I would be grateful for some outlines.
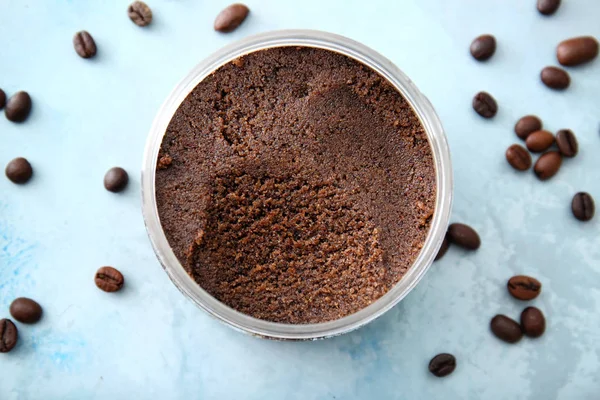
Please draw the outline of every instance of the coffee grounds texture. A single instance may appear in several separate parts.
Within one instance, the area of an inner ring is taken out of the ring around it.
[[[281,47],[251,53],[222,66],[198,84],[175,112],[162,141],[156,174],[156,194],[160,221],[173,251],[192,278],[216,299],[243,313],[264,320],[293,324],[317,323],[339,319],[372,304],[402,278],[418,256],[428,233],[435,203],[435,169],[431,149],[419,119],[401,94],[375,71],[348,57],[327,50],[299,47]]]

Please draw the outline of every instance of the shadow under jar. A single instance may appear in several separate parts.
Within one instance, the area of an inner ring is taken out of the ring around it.
[[[432,262],[444,236],[451,204],[451,165],[444,133],[431,105],[393,64],[368,48],[342,37],[316,31],[281,31],[254,36],[224,48],[198,66],[173,92],[157,115],[147,145],[142,179],[144,215],[151,240],[163,267],[180,290],[207,311],[232,326],[255,335],[283,339],[315,339],[347,332],[373,320],[402,299],[416,284]]]

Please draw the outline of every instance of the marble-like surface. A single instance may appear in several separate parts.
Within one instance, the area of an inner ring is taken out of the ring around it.
[[[213,18],[228,1],[148,0],[156,19],[150,28],[135,27],[126,16],[127,0],[0,0],[0,85],[7,93],[28,89],[34,100],[34,111],[26,124],[15,125],[0,117],[0,165],[19,155],[31,159],[36,175],[29,185],[17,186],[0,177],[0,317],[7,317],[10,300],[21,295],[35,298],[44,306],[45,316],[38,325],[20,325],[20,342],[13,352],[0,355],[0,398],[4,400],[31,399],[538,399],[600,399],[600,216],[584,225],[570,215],[570,199],[575,192],[584,190],[599,198],[600,59],[584,67],[570,69],[573,85],[564,93],[550,91],[538,81],[540,68],[556,63],[553,49],[561,39],[585,33],[600,37],[600,3],[596,0],[566,0],[557,15],[546,19],[535,12],[534,0],[370,0],[305,0],[301,2],[274,0],[248,0],[252,15],[236,33],[221,36],[212,31]],[[236,332],[205,315],[175,289],[157,262],[147,239],[140,211],[139,171],[144,142],[154,114],[173,86],[200,60],[227,43],[253,33],[282,28],[314,28],[346,35],[378,50],[400,66],[433,102],[447,130],[455,168],[455,197],[453,220],[466,222],[479,229],[483,244],[475,254],[453,249],[431,269],[420,285],[396,308],[364,329],[322,342],[288,343],[260,340]],[[515,173],[504,160],[504,149],[517,140],[512,130],[515,120],[528,113],[538,114],[551,132],[568,126],[577,133],[582,153],[566,162],[556,178],[542,184],[530,173]],[[524,305],[510,298],[505,289],[506,278],[521,273],[537,276],[545,286],[542,295],[532,302],[548,315],[548,332],[541,338],[507,346],[488,332],[489,319],[498,312],[517,318]],[[113,296],[95,289],[92,278],[97,267],[108,264],[119,268],[127,276],[126,290]],[[467,54],[470,40],[485,31],[496,35],[499,49],[490,63],[477,63]],[[130,170],[132,182],[125,193],[116,195],[103,190],[102,174],[115,164]],[[481,89],[495,94],[501,108],[495,120],[484,120],[471,111],[471,97]],[[437,380],[426,371],[429,359],[438,352],[456,353],[459,365],[453,376]],[[82,60],[73,52],[71,37],[83,28],[95,36],[100,52],[95,60]]]

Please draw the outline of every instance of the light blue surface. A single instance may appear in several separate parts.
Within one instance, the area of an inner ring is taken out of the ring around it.
[[[19,187],[0,176],[0,317],[7,317],[9,303],[17,296],[35,297],[46,310],[42,322],[28,327],[19,323],[20,342],[13,352],[0,355],[0,399],[545,399],[599,399],[600,379],[600,216],[588,224],[578,223],[570,214],[570,198],[578,191],[588,191],[600,201],[599,173],[600,61],[571,70],[572,86],[564,93],[550,91],[538,81],[541,68],[555,63],[554,49],[559,40],[584,33],[600,37],[600,2],[596,0],[566,0],[557,15],[546,19],[535,12],[534,0],[370,0],[247,1],[253,13],[239,30],[227,36],[212,31],[213,19],[227,1],[148,0],[156,18],[150,28],[137,28],[126,16],[128,1],[0,0],[0,85],[8,94],[28,89],[35,104],[28,122],[17,126],[0,117],[0,165],[19,155],[29,158],[36,172],[32,182]],[[259,340],[231,330],[197,309],[175,289],[155,258],[146,235],[140,211],[139,171],[146,135],[155,113],[171,89],[196,63],[225,44],[253,33],[286,28],[322,29],[345,35],[380,51],[406,72],[434,104],[447,130],[455,168],[455,198],[453,220],[467,222],[479,230],[483,244],[475,254],[452,248],[402,303],[380,319],[359,331],[326,341],[297,343]],[[568,126],[578,135],[581,151],[575,159],[566,161],[556,178],[542,184],[530,173],[513,172],[504,159],[504,150],[517,140],[511,129],[519,116],[537,113],[551,132]],[[498,312],[516,318],[525,305],[510,298],[504,284],[511,275],[523,273],[539,277],[545,288],[532,304],[542,308],[549,321],[545,336],[510,346],[495,339],[488,330],[489,319]],[[106,294],[94,288],[93,274],[101,265],[114,265],[126,275],[127,284],[122,293]],[[471,38],[488,31],[498,38],[498,51],[489,63],[477,63],[467,54]],[[455,353],[459,365],[453,376],[438,380],[427,372],[427,361],[439,351]],[[471,97],[481,89],[495,95],[501,108],[495,120],[484,120],[471,111]],[[101,185],[105,171],[116,164],[128,169],[132,180],[125,194],[110,194]],[[83,28],[92,33],[99,47],[98,58],[83,61],[72,51],[72,35]]]

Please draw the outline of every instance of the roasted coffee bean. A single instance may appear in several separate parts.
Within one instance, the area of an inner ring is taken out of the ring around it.
[[[87,59],[95,56],[97,52],[97,48],[94,40],[92,36],[86,31],[80,31],[75,34],[73,39],[73,43],[75,50],[80,57]]]
[[[554,176],[559,170],[562,163],[562,157],[560,153],[556,151],[550,151],[541,155],[538,159],[534,165],[534,171],[537,176],[540,180],[546,180]]]
[[[12,316],[18,321],[24,323],[33,323],[37,322],[41,319],[42,313],[42,309],[40,305],[35,301],[31,299],[22,297],[16,299],[11,303],[9,311]]]
[[[583,192],[579,192],[573,197],[571,206],[573,215],[580,221],[587,221],[591,220],[594,216],[595,212],[595,204],[593,198],[589,193]]]
[[[530,168],[532,164],[532,158],[530,153],[522,146],[517,144],[513,144],[507,149],[506,154],[506,158],[509,164],[515,169],[520,171],[524,171]]]
[[[578,37],[566,40],[560,43],[557,48],[557,58],[560,64],[566,66],[576,66],[590,61],[597,57],[599,50],[599,44],[597,40],[590,36],[585,37]]]
[[[552,66],[549,66],[542,69],[540,76],[542,81],[547,87],[558,90],[563,90],[569,87],[570,83],[570,77],[568,73],[564,70],[560,68]]]
[[[534,132],[542,129],[542,124],[541,120],[537,117],[532,115],[528,115],[521,118],[516,124],[514,130],[518,137],[524,140],[528,137],[528,135]]]
[[[475,59],[479,61],[483,61],[488,59],[495,53],[496,47],[496,41],[494,36],[487,34],[480,36],[473,40],[470,46],[470,50],[471,54]]]
[[[526,140],[526,145],[528,149],[532,152],[541,152],[547,150],[554,143],[555,139],[554,135],[552,133],[545,130],[540,130],[530,134]]]
[[[18,338],[18,331],[16,327],[13,322],[9,319],[0,319],[0,353],[5,353],[11,351],[15,346],[17,342]]]
[[[236,3],[227,7],[219,13],[215,20],[214,25],[214,30],[225,33],[231,32],[234,30],[245,20],[249,13],[248,7],[243,4]]]
[[[495,116],[497,112],[498,108],[497,104],[495,100],[489,93],[485,92],[478,92],[473,99],[472,105],[474,110],[481,116],[485,118],[491,118]]]
[[[509,292],[514,298],[525,301],[526,300],[531,300],[535,298],[540,294],[542,286],[540,282],[536,279],[532,277],[521,275],[517,275],[519,276],[514,276],[508,280],[507,284],[507,288]]]
[[[150,7],[145,3],[141,1],[135,1],[129,6],[127,11],[130,19],[137,25],[143,27],[149,25],[152,21],[153,16]]]
[[[96,273],[95,278],[95,282],[97,287],[106,292],[113,292],[117,291],[121,289],[124,283],[124,278],[122,274],[116,269],[112,267],[108,266],[104,266],[99,269]]]
[[[456,366],[456,361],[455,357],[451,354],[446,353],[442,353],[437,355],[431,359],[428,367],[430,372],[437,377],[444,377],[450,374],[455,370]]]
[[[124,190],[128,182],[128,175],[126,171],[122,168],[118,167],[114,167],[109,170],[105,175],[104,180],[104,185],[107,190],[115,193]]]
[[[474,229],[467,225],[459,223],[454,223],[449,226],[447,235],[451,243],[456,244],[466,249],[475,250],[479,248],[481,243],[479,235],[477,233]]]
[[[4,108],[4,107],[6,104],[6,96],[5,92],[1,89],[0,90],[0,109]]]
[[[490,326],[491,330],[497,338],[509,343],[516,343],[521,339],[523,334],[521,330],[520,325],[515,321],[503,315],[496,315],[491,321]]]
[[[556,135],[556,139],[557,145],[561,154],[566,157],[574,157],[578,152],[578,142],[575,135],[571,130],[567,129],[563,129],[558,131]]]
[[[31,177],[33,173],[33,170],[30,163],[26,159],[22,157],[18,157],[9,162],[6,167],[5,172],[7,178],[16,184],[23,184],[27,182]]]
[[[436,261],[440,259],[444,256],[448,249],[450,245],[450,241],[448,239],[447,235],[446,235],[443,240],[442,244],[435,258],[435,262]]]
[[[31,98],[27,92],[23,91],[19,91],[11,97],[6,104],[5,113],[7,119],[13,122],[22,122],[26,120],[30,113],[32,106],[32,102]]]
[[[560,5],[561,1],[562,0],[538,0],[537,3],[537,8],[540,13],[544,15],[551,15],[555,13],[558,9]]]
[[[534,307],[527,307],[522,311],[520,318],[521,328],[524,334],[527,336],[534,338],[540,337],[545,332],[546,324],[545,318],[542,312],[538,308]]]

